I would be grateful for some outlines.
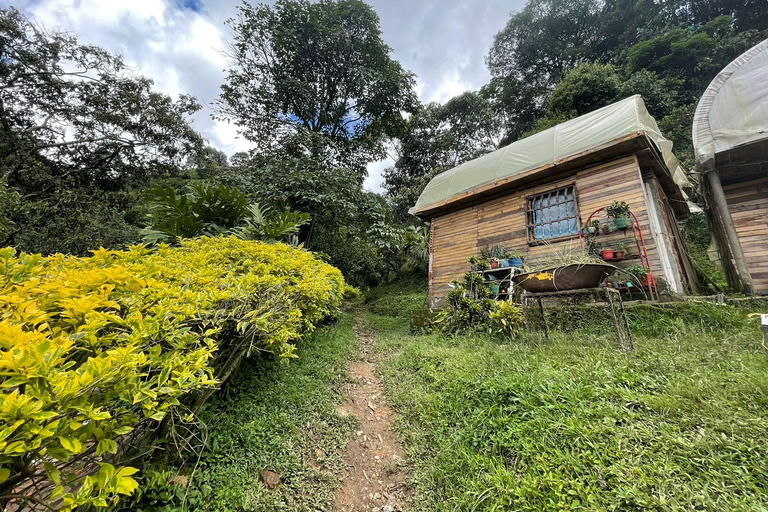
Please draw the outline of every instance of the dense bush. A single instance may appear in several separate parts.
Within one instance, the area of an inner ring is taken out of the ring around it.
[[[345,286],[339,270],[315,259],[311,253],[281,244],[270,245],[231,238],[204,238],[182,242],[176,249],[164,245],[153,251],[138,245],[126,251],[95,250],[93,257],[16,255],[12,248],[0,250],[0,384],[4,395],[0,410],[0,501],[19,495],[14,502],[21,507],[39,499],[49,503],[61,496],[65,511],[84,504],[105,507],[136,490],[135,469],[124,463],[130,445],[165,419],[173,423],[189,420],[218,383],[228,378],[251,351],[261,351],[292,358],[295,342],[325,316],[336,314]]]

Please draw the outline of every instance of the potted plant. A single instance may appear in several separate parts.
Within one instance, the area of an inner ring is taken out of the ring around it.
[[[600,255],[603,260],[610,260],[614,259],[615,255],[614,256],[614,252],[613,248],[601,247]]]
[[[631,275],[634,280],[638,282],[642,286],[647,286],[648,282],[648,270],[644,268],[639,265],[634,265],[628,268],[624,271]]]
[[[500,291],[500,287],[499,284],[491,284],[490,287],[491,294],[498,295]]]
[[[471,266],[472,270],[477,271],[483,271],[487,270],[491,268],[491,266],[487,260],[477,256],[472,255],[468,260]]]
[[[619,241],[614,249],[614,258],[617,259],[624,259],[624,255],[626,247],[626,246],[623,241]]]
[[[599,230],[599,221],[596,219],[592,219],[582,230],[582,234],[585,236],[592,235],[596,234]]]
[[[524,264],[524,256],[522,252],[515,250],[509,251],[509,262],[512,267],[523,268]]]
[[[630,226],[629,213],[630,209],[628,203],[621,201],[614,201],[611,205],[606,208],[608,216],[611,217],[616,228],[621,229],[626,229]]]
[[[498,269],[499,267],[499,260],[498,260],[494,258],[490,260],[490,265],[492,269]]]

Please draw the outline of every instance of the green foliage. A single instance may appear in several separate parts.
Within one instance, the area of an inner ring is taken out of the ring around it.
[[[505,28],[496,35],[487,58],[487,64],[492,75],[491,81],[483,90],[503,123],[506,131],[505,143],[550,127],[577,115],[581,115],[633,94],[641,94],[665,133],[669,134],[684,165],[692,163],[690,117],[682,118],[683,112],[693,112],[699,97],[715,74],[741,53],[767,36],[768,14],[754,2],[696,0],[689,3],[677,0],[596,2],[584,0],[529,0],[523,9],[512,14]]]
[[[13,8],[0,9],[0,108],[0,178],[19,196],[4,215],[13,225],[0,242],[27,250],[46,253],[69,252],[81,255],[100,246],[115,247],[138,240],[138,231],[123,215],[138,202],[132,190],[155,178],[179,174],[186,158],[203,150],[202,138],[189,126],[188,117],[201,108],[193,98],[183,94],[177,101],[155,91],[151,80],[133,74],[121,58],[95,46],[81,45],[75,36],[62,30],[49,31],[29,20]]]
[[[518,342],[504,343],[476,335],[450,337],[410,335],[404,321],[372,317],[384,362],[382,369],[391,402],[403,416],[399,427],[414,465],[414,510],[454,511],[645,510],[761,510],[767,507],[763,454],[768,453],[768,388],[759,331],[738,309],[720,305],[692,305],[687,311],[671,308],[663,315],[670,321],[647,324],[657,332],[636,333],[636,351],[630,354],[617,350],[610,329],[597,334],[573,329],[551,332],[549,340],[536,344]],[[633,319],[633,331],[641,322],[650,322],[654,317]],[[574,312],[579,317],[592,307]]]
[[[382,41],[378,15],[370,6],[359,0],[325,0],[313,3],[306,0],[280,0],[274,5],[244,3],[238,7],[238,15],[228,22],[234,33],[227,80],[216,104],[220,115],[235,122],[245,137],[254,142],[262,149],[294,143],[316,158],[332,158],[339,162],[365,161],[368,157],[381,156],[383,137],[397,135],[403,124],[402,111],[412,111],[415,101],[413,76],[390,57],[392,50]]]
[[[357,345],[350,315],[343,315],[339,326],[319,328],[299,350],[300,358],[288,366],[275,361],[249,360],[226,388],[212,399],[200,415],[207,426],[208,443],[199,460],[190,458],[183,466],[150,471],[139,480],[141,487],[130,503],[126,502],[121,511],[174,512],[184,510],[207,512],[294,510],[301,512],[325,511],[333,497],[338,475],[344,471],[341,452],[352,432],[352,420],[340,417],[335,411],[343,381],[338,380]],[[259,471],[266,468],[282,475],[278,492],[268,490],[258,479]],[[178,473],[190,481],[186,488],[167,484]],[[318,458],[317,448],[322,446],[322,457]],[[156,489],[147,493],[146,488]]]
[[[521,309],[511,301],[497,301],[496,304],[489,314],[489,328],[491,332],[506,338],[517,338],[522,334],[524,325]]]
[[[298,245],[298,234],[301,226],[308,224],[310,220],[310,214],[292,211],[289,208],[282,212],[276,212],[267,208],[263,208],[256,202],[248,207],[249,216],[243,219],[244,225],[236,227],[230,231],[236,236],[244,240],[260,240],[268,242],[282,241],[289,242],[294,246]]]
[[[182,238],[194,238],[204,234],[213,235],[234,227],[241,222],[248,212],[248,199],[246,195],[234,188],[223,185],[205,184],[189,185],[185,194],[177,194],[173,187],[158,186],[147,191],[146,198],[150,206],[149,222],[150,226],[143,232],[145,241],[154,243],[161,242],[172,242]]]
[[[495,149],[501,140],[503,129],[490,102],[481,93],[467,92],[453,98],[444,104],[431,103],[420,107],[408,120],[405,127],[396,144],[397,159],[393,167],[385,169],[384,174],[387,192],[394,202],[397,217],[402,220],[409,220],[408,209],[413,205],[426,184],[437,173],[450,168]]]
[[[48,502],[62,496],[66,510],[86,504],[104,508],[136,490],[135,469],[119,462],[133,447],[129,440],[143,443],[161,420],[171,421],[166,432],[181,450],[188,441],[173,434],[191,421],[182,404],[197,412],[219,382],[226,381],[253,350],[285,358],[295,357],[295,343],[325,317],[337,314],[344,288],[341,273],[307,253],[278,243],[273,245],[223,238],[185,241],[177,249],[162,245],[155,252],[138,245],[127,251],[96,250],[92,258],[17,254],[10,247],[0,251],[0,383],[5,391],[0,410],[0,500],[21,486],[48,489],[34,497]],[[99,472],[81,471],[84,465]]]
[[[404,274],[390,282],[379,286],[366,293],[364,302],[367,309],[380,315],[403,318],[410,318],[412,311],[425,308],[427,303],[427,280],[425,275],[415,274]]]
[[[686,222],[683,229],[683,234],[685,241],[688,254],[694,267],[699,274],[704,277],[705,283],[712,292],[720,292],[728,289],[728,284],[725,274],[722,269],[710,261],[708,251],[711,239],[711,234],[705,213],[694,213]]]
[[[605,209],[610,218],[621,218],[628,217],[630,210],[628,203],[621,201],[614,201]]]

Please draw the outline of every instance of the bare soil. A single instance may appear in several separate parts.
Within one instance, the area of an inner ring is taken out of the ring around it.
[[[351,383],[348,387],[347,400],[336,410],[342,416],[353,415],[360,423],[346,449],[343,460],[347,468],[339,477],[339,485],[331,511],[335,512],[364,511],[376,511],[387,512],[404,511],[407,500],[407,471],[405,467],[405,452],[392,428],[397,414],[388,405],[383,387],[377,377],[377,364],[371,353],[372,338],[358,325],[355,330],[361,343],[361,357],[350,365]]]

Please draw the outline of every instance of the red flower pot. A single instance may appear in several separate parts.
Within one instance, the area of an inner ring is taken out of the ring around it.
[[[602,249],[601,253],[601,257],[605,260],[609,260],[614,258],[614,254],[615,254],[613,249]]]
[[[490,264],[492,269],[497,269],[499,266],[499,262],[497,261],[491,261]]]
[[[624,259],[624,252],[622,251],[614,251],[614,259]]]

